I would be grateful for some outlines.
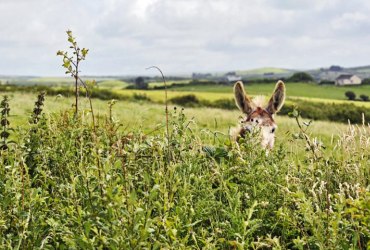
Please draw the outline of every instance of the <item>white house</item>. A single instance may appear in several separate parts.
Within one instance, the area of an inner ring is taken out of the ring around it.
[[[238,75],[234,72],[230,72],[226,74],[225,73],[225,77],[226,81],[234,83],[232,82],[234,82],[243,80],[242,79],[242,77]]]
[[[348,85],[360,85],[362,82],[361,78],[360,78],[356,75],[347,74],[343,74],[339,76],[335,79],[335,85],[339,86]]]

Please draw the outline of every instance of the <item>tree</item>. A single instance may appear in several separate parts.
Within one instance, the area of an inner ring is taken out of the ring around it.
[[[349,100],[355,100],[356,98],[356,94],[352,91],[348,91],[344,93],[346,94],[345,95],[348,99]]]
[[[135,80],[135,84],[137,89],[147,89],[148,87],[148,83],[146,82],[145,81],[143,77],[137,77]]]
[[[361,100],[367,102],[365,101],[369,101],[369,96],[362,94],[360,96]]]
[[[363,79],[361,84],[364,85],[370,85],[370,78],[367,78]]]
[[[305,72],[299,72],[295,73],[290,77],[286,80],[289,82],[312,82],[314,81],[313,77],[309,74]]]

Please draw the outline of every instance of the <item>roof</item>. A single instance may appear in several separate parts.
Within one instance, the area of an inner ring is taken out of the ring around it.
[[[336,78],[336,80],[340,80],[349,79],[353,76],[355,75],[352,74],[342,74]]]

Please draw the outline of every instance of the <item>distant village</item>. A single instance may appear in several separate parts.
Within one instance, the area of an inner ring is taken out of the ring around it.
[[[243,80],[244,82],[253,81],[261,81],[266,82],[273,81],[279,79],[288,79],[297,73],[310,75],[309,76],[311,80],[320,84],[330,84],[339,86],[368,84],[370,81],[370,66],[359,67],[355,68],[345,68],[335,65],[333,65],[328,68],[322,68],[314,70],[301,71],[295,70],[285,70],[281,72],[270,72],[268,71],[255,73],[257,72],[250,71],[246,73],[244,72],[233,71],[222,74],[200,73],[192,73],[192,80],[198,80],[205,79],[222,82],[228,83],[232,83],[236,81]]]

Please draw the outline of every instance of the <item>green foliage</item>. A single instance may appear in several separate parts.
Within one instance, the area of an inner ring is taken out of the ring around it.
[[[299,72],[295,73],[290,77],[287,80],[287,82],[312,82],[314,81],[313,77],[309,74],[305,72]]]
[[[335,81],[325,80],[321,80],[319,83],[319,85],[335,85]]]
[[[169,101],[174,104],[181,105],[181,106],[190,107],[199,106],[200,102],[198,98],[194,95],[190,94],[189,95],[185,95],[171,98]]]
[[[35,101],[35,106],[33,110],[33,112],[31,116],[30,123],[37,124],[40,119],[40,115],[42,111],[42,108],[44,104],[45,98],[45,92],[41,92],[38,96],[36,103]]]
[[[347,91],[346,90],[345,95],[348,99],[349,100],[355,100],[356,98],[356,94],[352,91]]]
[[[143,77],[137,77],[135,80],[135,88],[138,89],[148,89],[148,84]]]
[[[68,39],[67,39],[70,44],[69,48],[73,50],[72,51],[73,56],[72,56],[66,51],[58,50],[57,55],[62,57],[63,59],[63,65],[62,65],[66,70],[65,74],[68,74],[75,78],[78,74],[78,65],[81,61],[85,60],[88,52],[88,49],[84,48],[81,49],[78,45],[76,41],[75,37],[73,37],[72,31],[68,30],[69,31],[66,31]]]
[[[2,128],[1,131],[0,136],[1,140],[0,149],[3,150],[7,150],[8,148],[8,139],[10,135],[10,129],[9,127],[10,123],[8,119],[10,110],[9,105],[9,100],[8,96],[4,96],[3,99],[0,104],[1,112],[1,117],[0,121],[1,127]]]
[[[349,121],[354,124],[363,124],[363,115],[367,120],[370,116],[370,109],[352,104],[346,104],[324,103],[326,104],[304,101],[300,101],[296,100],[293,104],[285,104],[278,114],[287,115],[294,109],[294,106],[298,106],[300,111],[300,115],[304,118],[315,120],[325,120],[346,123]]]
[[[369,96],[367,95],[361,94],[360,97],[362,101],[369,101]]]
[[[71,30],[66,31],[68,38],[67,40],[70,44],[69,48],[72,50],[72,57],[67,51],[63,51],[59,50],[56,55],[63,57],[63,66],[66,70],[65,74],[69,74],[75,81],[75,88],[74,92],[75,98],[75,116],[77,116],[79,103],[78,102],[80,89],[79,88],[79,83],[81,83],[85,89],[88,98],[91,98],[87,85],[89,85],[83,81],[79,76],[80,70],[79,66],[80,66],[81,61],[85,60],[89,49],[83,48],[81,49],[78,45],[75,38],[72,34]],[[90,101],[90,109],[94,117],[93,110],[91,100]]]
[[[20,130],[18,146],[13,148],[11,154],[1,155],[1,162],[8,162],[0,167],[0,248],[22,248],[26,249],[45,248],[98,248],[121,249],[149,248],[168,249],[198,248],[215,249],[283,248],[322,249],[366,247],[370,240],[369,227],[369,184],[370,174],[367,167],[370,163],[368,156],[370,131],[366,128],[350,127],[348,133],[338,138],[335,151],[327,151],[321,146],[314,157],[310,149],[304,157],[290,153],[287,145],[281,144],[268,153],[261,149],[254,135],[248,135],[237,144],[229,141],[228,135],[220,135],[213,131],[194,132],[197,124],[186,117],[182,110],[175,109],[170,116],[170,137],[161,132],[145,135],[137,128],[127,131],[118,130],[119,126],[112,117],[113,102],[108,104],[110,118],[97,122],[97,140],[92,126],[83,113],[77,120],[70,111],[42,116],[37,124],[32,123],[30,128]],[[308,142],[298,134],[305,133],[312,144],[317,140],[310,138],[309,124],[299,121],[300,126],[308,127],[291,131],[291,144],[302,145],[300,141]],[[213,139],[213,145],[203,143],[209,136]],[[299,111],[295,110],[291,114],[299,120]]]
[[[370,85],[370,78],[366,78],[362,80],[361,84],[364,85]]]

